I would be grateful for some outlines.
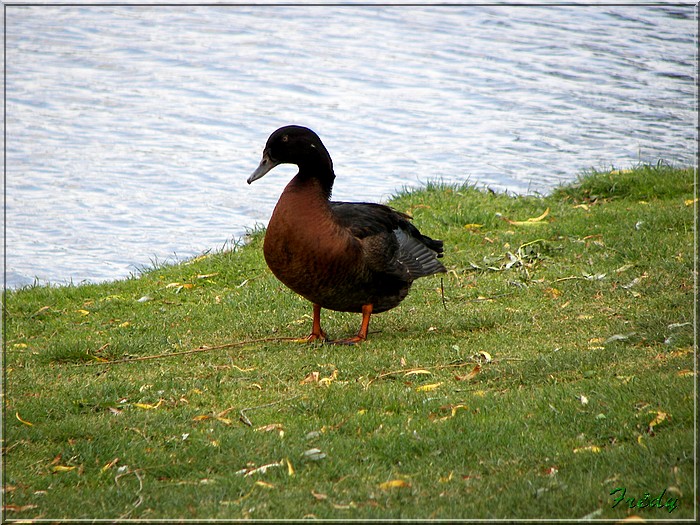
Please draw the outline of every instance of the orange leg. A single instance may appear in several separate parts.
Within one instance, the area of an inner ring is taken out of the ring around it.
[[[320,314],[321,308],[318,304],[313,304],[313,320],[312,331],[310,335],[304,340],[307,342],[312,342],[318,340],[325,341],[327,338],[326,333],[322,329],[320,323]]]
[[[341,340],[335,341],[333,343],[340,344],[353,344],[365,341],[367,337],[369,327],[370,317],[372,313],[373,309],[372,304],[367,304],[362,306],[362,321],[360,329],[357,335],[353,337]]]

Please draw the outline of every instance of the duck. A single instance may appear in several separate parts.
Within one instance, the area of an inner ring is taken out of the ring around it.
[[[263,244],[263,254],[267,265],[278,281],[313,304],[312,333],[301,340],[349,344],[361,343],[367,339],[371,315],[391,310],[404,300],[416,279],[447,271],[440,261],[444,253],[444,242],[424,235],[412,223],[409,215],[379,203],[331,201],[335,175],[331,156],[317,134],[309,128],[297,125],[288,125],[275,130],[267,140],[260,163],[247,180],[248,185],[259,179],[281,164],[297,165],[298,172],[287,185],[280,196],[266,228]],[[321,327],[321,309],[362,314],[361,326],[356,335],[331,342]]]

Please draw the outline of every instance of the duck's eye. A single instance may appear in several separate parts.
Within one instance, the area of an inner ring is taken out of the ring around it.
[[[288,142],[289,138],[288,135],[283,135],[282,140],[281,138],[282,142]]]

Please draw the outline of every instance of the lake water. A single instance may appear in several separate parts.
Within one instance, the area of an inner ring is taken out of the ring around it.
[[[267,135],[284,124],[297,123],[316,130],[332,154],[337,176],[334,199],[384,201],[402,187],[417,187],[429,180],[464,182],[520,193],[544,193],[588,168],[625,168],[641,162],[695,165],[697,150],[697,10],[693,7],[455,7],[344,6],[298,6],[158,7],[114,6],[34,7],[6,6],[6,277],[10,288],[31,283],[97,282],[125,277],[154,261],[176,261],[222,247],[257,224],[266,224],[277,198],[295,169],[284,165],[250,187],[244,181],[258,164]]]

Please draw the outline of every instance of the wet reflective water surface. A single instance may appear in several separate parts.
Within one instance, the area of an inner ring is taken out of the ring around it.
[[[546,192],[589,168],[629,167],[640,162],[694,165],[697,148],[696,123],[697,19],[693,7],[405,7],[348,5],[329,7],[297,6],[160,7],[130,6],[11,6],[6,10],[6,230],[7,286],[120,279],[155,261],[182,259],[222,247],[258,224],[266,224],[279,194],[296,170],[284,165],[249,187],[244,181],[257,165],[268,134],[291,122],[314,128],[329,149],[337,174],[334,199],[384,201],[403,187],[418,187],[427,181],[463,182],[521,193]]]

